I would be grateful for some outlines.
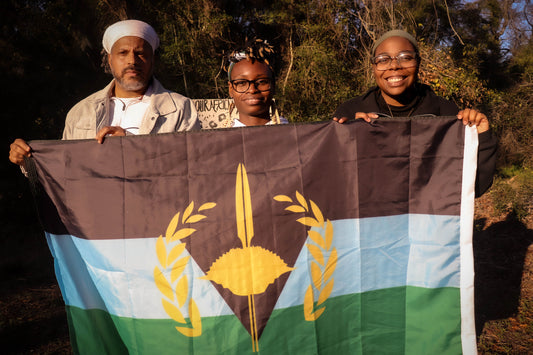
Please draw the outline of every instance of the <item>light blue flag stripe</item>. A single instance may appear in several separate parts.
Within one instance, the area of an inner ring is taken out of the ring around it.
[[[429,288],[448,287],[459,287],[460,276],[459,249],[459,216],[406,215],[332,221],[334,231],[333,246],[338,252],[338,262],[333,276],[334,286],[331,297],[407,285]],[[88,240],[66,235],[47,234],[47,239],[56,263],[56,273],[66,304],[84,309],[101,309],[118,316],[149,319],[169,319],[161,303],[162,296],[154,281],[153,272],[158,263],[155,244],[157,238],[131,239]],[[197,279],[204,275],[192,258],[185,272],[192,290],[191,294],[203,316],[229,315],[233,313],[209,281]],[[292,272],[276,305],[280,309],[302,304],[307,287],[311,284],[310,263],[314,260],[305,246],[301,251]]]
[[[460,287],[460,271],[459,216],[444,216],[411,214],[407,215],[341,220],[333,221],[334,231],[334,245],[338,254],[338,261],[334,276],[335,283],[331,297],[407,285],[428,288],[451,287]],[[307,287],[311,283],[309,266],[313,259],[306,248],[303,248],[295,264],[296,269],[292,272],[275,308],[285,308],[301,304]],[[288,287],[296,284],[304,285],[306,287]],[[361,234],[366,238],[360,239]]]

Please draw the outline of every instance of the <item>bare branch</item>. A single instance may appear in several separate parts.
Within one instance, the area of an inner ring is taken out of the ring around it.
[[[461,44],[464,45],[464,43],[460,36],[459,35],[456,31],[454,27],[451,19],[448,5],[446,0],[444,0],[448,19],[450,26],[454,33],[457,37]]]

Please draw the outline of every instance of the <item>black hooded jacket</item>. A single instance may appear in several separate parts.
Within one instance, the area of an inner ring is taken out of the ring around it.
[[[417,94],[414,100],[408,105],[400,107],[387,105],[380,92],[378,87],[373,88],[363,95],[349,100],[341,104],[336,110],[333,116],[339,118],[345,117],[349,119],[355,118],[356,112],[374,113],[378,114],[382,117],[410,117],[422,115],[447,116],[455,116],[460,111],[456,104],[450,101],[436,95],[429,86],[422,84],[417,84],[416,88]],[[496,162],[497,140],[493,137],[490,129],[478,135],[479,142],[475,192],[477,198],[489,189],[492,183]]]

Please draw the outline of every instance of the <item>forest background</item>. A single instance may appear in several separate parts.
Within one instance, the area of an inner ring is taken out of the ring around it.
[[[530,0],[484,0],[470,1],[448,0],[351,0],[258,0],[254,1],[206,0],[132,0],[5,0],[0,3],[1,46],[0,69],[3,129],[0,134],[6,157],[0,161],[0,340],[15,352],[68,349],[64,313],[49,313],[63,306],[53,279],[52,265],[33,205],[27,182],[7,158],[10,142],[19,137],[27,140],[60,139],[67,111],[79,100],[104,87],[110,79],[101,66],[101,38],[106,27],[118,20],[133,18],[151,23],[160,36],[161,46],[157,53],[155,74],[165,87],[193,98],[228,98],[227,79],[224,69],[224,55],[253,37],[269,40],[276,52],[275,72],[277,81],[276,100],[282,115],[292,122],[329,120],[339,103],[365,92],[373,83],[369,59],[372,42],[387,30],[401,28],[415,34],[420,43],[422,60],[419,80],[429,85],[440,95],[456,102],[459,107],[474,107],[487,114],[500,143],[497,175],[493,187],[477,204],[476,229],[478,240],[476,275],[489,272],[499,258],[518,278],[518,285],[499,291],[502,285],[497,283],[488,291],[508,294],[497,312],[490,311],[497,303],[476,298],[479,334],[485,332],[480,341],[480,351],[533,350],[533,311],[533,284],[523,281],[532,290],[521,290],[522,276],[529,272],[526,251],[533,241],[531,213],[533,206],[533,6]],[[483,327],[486,321],[504,318],[508,322],[499,324],[487,335]],[[495,255],[499,240],[505,248]],[[45,332],[52,323],[61,325]],[[512,279],[507,272],[502,278]]]

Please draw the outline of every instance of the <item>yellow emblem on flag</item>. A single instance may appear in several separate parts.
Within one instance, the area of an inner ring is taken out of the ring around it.
[[[185,336],[192,337],[200,336],[202,333],[201,316],[197,306],[192,296],[189,300],[189,284],[187,275],[182,275],[190,260],[190,256],[181,256],[185,250],[185,244],[181,240],[192,235],[197,230],[192,228],[179,228],[180,224],[193,224],[203,220],[207,216],[200,214],[193,214],[194,208],[194,202],[191,202],[184,212],[180,220],[180,211],[173,217],[168,226],[164,238],[162,234],[156,242],[156,251],[160,267],[156,266],[154,270],[154,279],[157,287],[163,295],[162,302],[163,307],[167,314],[175,321],[180,324],[176,329]],[[204,204],[198,208],[198,212],[216,207],[216,203],[209,202]],[[180,309],[184,307],[188,300],[188,306],[189,322],[185,319]],[[170,278],[167,277],[168,273],[170,273]]]
[[[216,259],[211,265],[205,276],[199,278],[209,280],[218,284],[239,296],[247,296],[250,321],[250,333],[252,340],[252,351],[259,352],[257,324],[254,295],[261,294],[284,273],[294,270],[277,254],[260,246],[252,246],[251,242],[254,236],[251,196],[247,173],[243,164],[239,164],[237,171],[235,200],[236,212],[237,235],[243,247],[231,249]],[[183,274],[191,256],[182,256],[186,245],[180,241],[197,231],[193,228],[179,228],[180,224],[193,224],[207,217],[200,214],[193,214],[194,201],[184,211],[181,220],[179,211],[172,219],[165,234],[157,239],[156,250],[160,266],[154,269],[154,280],[163,296],[162,303],[167,314],[180,325],[175,328],[184,335],[192,337],[201,335],[201,316],[194,300],[189,295],[189,285],[187,276]],[[279,195],[273,198],[277,201],[294,203],[285,209],[295,213],[312,213],[312,217],[308,216],[300,218],[296,221],[308,227],[320,228],[324,233],[313,230],[307,231],[310,242],[306,245],[313,259],[310,263],[310,271],[312,283],[307,289],[304,300],[304,316],[307,321],[315,321],[325,310],[324,302],[330,297],[334,283],[333,275],[337,262],[337,252],[333,245],[333,227],[329,219],[325,220],[318,206],[312,200],[308,201],[296,190],[296,204],[289,196]],[[180,309],[188,303],[189,321],[185,319]],[[213,208],[217,205],[211,202],[201,206],[197,212]],[[170,278],[164,276],[170,272]]]
[[[308,239],[313,242],[307,244],[307,248],[313,259],[309,264],[312,282],[307,289],[304,300],[304,316],[307,321],[314,321],[320,317],[325,310],[323,303],[330,297],[334,284],[334,280],[333,276],[337,263],[338,257],[336,248],[333,247],[333,226],[329,219],[325,220],[321,211],[315,203],[311,200],[307,201],[302,194],[296,191],[296,204],[289,196],[283,195],[278,195],[273,198],[279,202],[289,202],[293,204],[284,209],[296,213],[312,213],[313,217],[303,217],[296,221],[308,227],[314,227],[323,232],[323,234],[316,230],[308,230]]]
[[[277,254],[258,246],[251,246],[251,241],[254,236],[251,196],[246,170],[243,164],[239,164],[236,181],[236,218],[238,237],[241,241],[243,248],[234,248],[223,255],[214,262],[207,273],[202,279],[211,280],[230,290],[234,294],[248,297],[252,343],[252,348],[254,352],[258,351],[258,335],[255,308],[254,295],[265,292],[267,287],[283,274],[292,270]]]

